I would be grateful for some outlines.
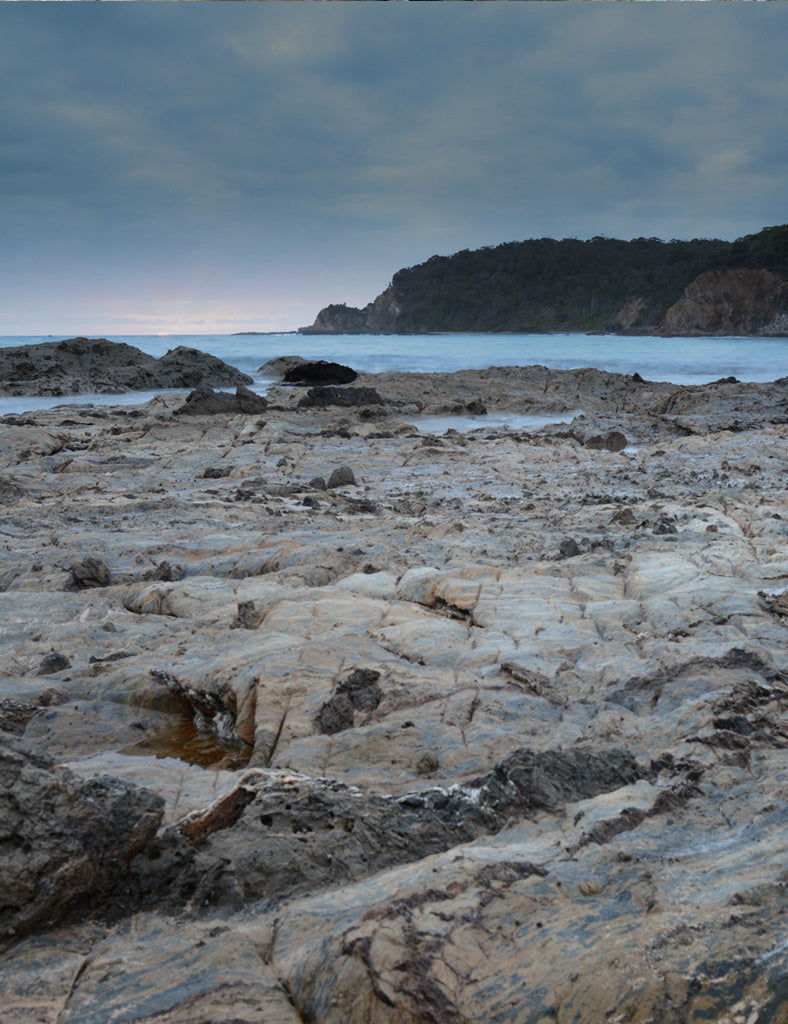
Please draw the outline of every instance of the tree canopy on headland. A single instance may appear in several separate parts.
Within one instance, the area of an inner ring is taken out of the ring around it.
[[[646,331],[659,325],[690,284],[709,271],[767,270],[782,282],[788,279],[788,226],[778,226],[730,242],[716,239],[664,240],[642,237],[627,241],[598,236],[589,240],[541,238],[458,252],[449,256],[434,256],[423,263],[397,271],[385,292],[361,311],[340,304],[326,307],[308,331],[423,333],[465,331],[477,332]]]

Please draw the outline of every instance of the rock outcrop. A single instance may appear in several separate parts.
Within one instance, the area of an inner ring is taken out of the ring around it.
[[[668,310],[659,327],[662,333],[683,336],[708,335],[753,335],[777,332],[778,318],[788,316],[788,282],[766,270],[739,269],[735,270],[715,270],[704,273],[687,286],[681,299]]]
[[[748,385],[730,379],[688,388],[618,374],[511,367],[451,374],[361,374],[353,387],[374,389],[382,405],[303,405],[304,389],[275,386],[266,412],[180,415],[182,396],[160,396],[146,406],[43,411],[0,419],[0,721],[6,731],[0,768],[0,878],[4,951],[0,955],[3,1024],[195,1023],[374,1024],[489,1021],[782,1021],[788,1017],[785,868],[788,760],[788,493],[785,482],[788,380]],[[490,411],[468,430],[420,431],[423,414],[465,414],[474,401]],[[500,411],[552,413],[557,422],[536,431],[490,425]]]
[[[181,346],[157,359],[128,344],[81,337],[62,341],[0,348],[0,394],[56,396],[83,393],[121,393],[130,391],[178,388],[193,388],[201,384],[220,386],[238,386],[253,383],[251,378],[208,353]]]
[[[400,301],[395,287],[391,286],[364,307],[360,309],[342,304],[331,304],[319,312],[313,324],[309,327],[300,328],[299,334],[389,334],[400,333],[399,315],[400,311]],[[414,333],[404,329],[403,333]]]
[[[111,777],[79,778],[8,733],[0,732],[0,898],[0,950],[37,927],[50,927],[78,904],[88,909],[100,903],[123,876],[132,858],[152,839],[161,821],[164,802],[158,795]]]

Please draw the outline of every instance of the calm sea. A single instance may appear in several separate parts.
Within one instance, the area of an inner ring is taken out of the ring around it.
[[[576,334],[556,335],[475,335],[471,334],[412,336],[306,336],[283,334],[279,335],[224,335],[110,336],[110,340],[127,342],[156,357],[181,344],[206,351],[241,369],[255,379],[255,390],[264,391],[271,382],[258,368],[268,359],[287,354],[338,361],[361,371],[448,371],[495,366],[539,364],[554,368],[592,367],[629,374],[637,372],[645,379],[695,385],[732,375],[743,381],[767,381],[788,375],[788,338],[673,338],[594,336]],[[137,392],[120,396],[98,395],[71,396],[67,399],[0,398],[0,415],[69,403],[135,404],[152,397],[153,392]],[[0,347],[59,340],[64,336],[0,336]]]

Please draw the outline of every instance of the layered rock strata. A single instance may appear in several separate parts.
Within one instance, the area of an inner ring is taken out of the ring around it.
[[[166,395],[142,407],[43,411],[0,421],[0,646],[0,719],[10,805],[0,842],[8,930],[0,963],[4,1021],[58,1024],[271,1021],[367,1022],[780,1020],[788,1014],[785,865],[788,758],[788,495],[785,488],[788,382],[677,387],[619,375],[530,367],[431,375],[361,375],[354,385],[380,399],[367,406],[303,402],[303,389],[273,388],[265,413],[178,414],[184,399]],[[567,421],[532,432],[491,427],[429,435],[416,427],[422,416],[462,414],[475,402],[490,411],[547,412]],[[57,822],[55,848],[41,822]]]

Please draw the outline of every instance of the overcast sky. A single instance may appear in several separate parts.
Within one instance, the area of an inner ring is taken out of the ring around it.
[[[396,270],[442,253],[534,237],[735,237],[788,221],[788,6],[780,3],[68,3],[0,2],[0,334],[118,334],[290,329],[310,322],[329,301],[363,305],[385,287]]]

